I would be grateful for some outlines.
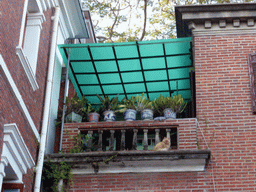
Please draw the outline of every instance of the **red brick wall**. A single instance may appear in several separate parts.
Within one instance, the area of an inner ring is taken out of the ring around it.
[[[13,0],[4,0],[0,2],[1,16],[1,25],[0,34],[0,47],[1,53],[11,75],[34,122],[36,127],[40,133],[43,111],[45,94],[45,90],[48,66],[48,62],[50,45],[52,24],[51,17],[53,15],[52,8],[44,13],[46,20],[42,25],[41,37],[40,41],[37,66],[36,75],[36,80],[39,86],[39,90],[33,91],[31,86],[20,61],[16,53],[16,45],[18,47],[22,14],[23,14],[24,0],[19,1]],[[25,117],[13,92],[4,73],[0,69],[0,145],[0,153],[1,155],[3,133],[2,132],[4,124],[12,123],[16,123],[27,146],[35,162],[37,161],[37,153],[38,149],[36,139],[32,130]],[[33,168],[27,171],[27,174],[23,175],[23,179],[25,187],[25,191],[33,191]]]
[[[198,118],[208,118],[209,127],[205,135],[208,143],[210,142],[210,137],[214,131],[216,133],[211,146],[213,156],[212,161],[214,169],[207,169],[208,172],[214,171],[216,189],[224,191],[231,189],[246,191],[256,191],[255,174],[256,161],[254,160],[256,147],[256,129],[255,120],[256,116],[252,114],[247,57],[248,53],[255,53],[256,49],[255,40],[256,42],[256,34],[248,34],[246,35],[234,35],[212,36],[197,37],[194,39],[195,45],[196,80],[197,114]],[[202,138],[202,133],[198,130],[199,138]]]
[[[205,148],[209,144],[212,154],[211,160],[207,167],[206,172],[190,173],[146,173],[130,174],[126,173],[118,174],[105,174],[73,175],[73,182],[74,184],[72,188],[77,192],[84,191],[137,191],[141,190],[148,191],[175,191],[179,192],[206,191],[256,191],[256,162],[255,158],[256,154],[256,116],[252,115],[248,68],[247,58],[247,54],[256,52],[256,34],[247,34],[243,35],[229,35],[217,36],[213,35],[198,37],[194,37],[196,79],[197,117],[199,120],[199,127],[197,131],[198,139],[201,148]],[[191,124],[184,124],[183,134],[179,131],[179,143],[180,149],[186,149],[187,146],[184,138],[194,138],[196,135],[186,133],[186,126]],[[67,124],[65,128],[70,128],[71,124]]]

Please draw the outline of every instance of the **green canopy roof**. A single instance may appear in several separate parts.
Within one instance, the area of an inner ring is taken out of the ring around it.
[[[120,101],[124,97],[130,98],[130,96],[143,93],[152,100],[162,95],[169,96],[176,93],[178,84],[178,92],[184,99],[189,100],[191,99],[190,77],[189,73],[192,66],[191,44],[192,38],[180,38],[176,39],[133,42],[102,44],[72,44],[58,45],[64,61],[67,66],[69,47],[70,49],[70,62],[69,75],[79,97],[83,95],[92,103],[100,103],[95,94],[106,95],[113,97],[119,94]]]

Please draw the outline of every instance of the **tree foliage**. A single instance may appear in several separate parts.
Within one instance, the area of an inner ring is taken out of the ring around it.
[[[86,7],[90,10],[94,24],[95,31],[98,42],[122,42],[137,41],[157,39],[162,39],[175,38],[176,34],[174,5],[206,4],[227,3],[235,3],[250,2],[255,0],[82,0],[82,5]]]

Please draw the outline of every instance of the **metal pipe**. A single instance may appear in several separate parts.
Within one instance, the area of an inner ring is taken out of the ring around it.
[[[42,171],[43,167],[45,150],[46,146],[47,135],[49,123],[49,119],[51,102],[52,90],[53,84],[53,80],[55,65],[55,59],[57,43],[57,39],[58,25],[59,21],[60,9],[59,7],[55,7],[55,15],[51,18],[54,20],[52,36],[50,54],[49,60],[49,64],[46,89],[45,99],[44,110],[42,128],[41,134],[40,147],[38,157],[38,162],[36,168],[36,176],[35,181],[34,192],[38,192],[40,191],[41,183]]]

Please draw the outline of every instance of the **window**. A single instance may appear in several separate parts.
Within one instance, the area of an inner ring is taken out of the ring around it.
[[[35,78],[36,72],[38,54],[39,46],[40,35],[42,27],[42,24],[45,20],[44,13],[43,15],[41,6],[38,1],[34,0],[26,0],[24,6],[24,10],[20,34],[19,44],[16,48],[16,52],[19,58],[27,76],[31,85],[33,89],[33,90],[37,90],[39,88]]]
[[[255,84],[256,72],[256,54],[249,54],[248,57],[249,72],[250,80],[251,95],[252,105],[252,113],[255,114],[256,114],[256,101],[255,90],[256,82]]]
[[[23,184],[11,183],[6,184],[8,183],[4,184],[3,184],[2,188],[2,192],[23,192],[23,186],[24,188]]]

